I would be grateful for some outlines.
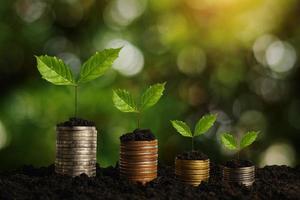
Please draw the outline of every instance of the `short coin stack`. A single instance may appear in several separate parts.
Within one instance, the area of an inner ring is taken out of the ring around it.
[[[74,177],[84,173],[90,176],[96,176],[96,160],[97,138],[97,131],[95,127],[85,126],[77,126],[69,127],[63,126],[65,127],[57,127],[56,132],[57,132],[56,145],[56,150],[55,171],[56,173],[69,175]]]
[[[207,181],[209,178],[209,170],[210,168],[209,163],[209,159],[205,160],[184,160],[176,158],[175,163],[175,174],[177,179],[182,182],[188,184],[195,186],[197,186],[203,181]]]
[[[255,166],[249,166],[251,167],[246,167],[234,168],[224,167],[223,170],[223,180],[227,182],[235,182],[240,184],[244,184],[246,186],[251,186],[253,183],[255,179]]]
[[[157,177],[158,150],[158,145],[157,140],[153,140],[149,141],[133,141],[121,142],[120,157],[120,174],[128,179],[133,182],[140,182],[143,184],[152,180]]]

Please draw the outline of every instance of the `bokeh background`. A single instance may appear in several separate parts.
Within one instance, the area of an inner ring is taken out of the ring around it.
[[[277,164],[297,165],[300,161],[300,71],[299,67],[300,35],[300,1],[294,0],[138,0],[1,0],[0,7],[0,169],[11,169],[27,164],[38,166],[46,166],[54,162],[55,154],[55,125],[73,116],[73,91],[71,87],[55,86],[41,79],[36,67],[34,55],[55,55],[66,61],[76,74],[84,61],[96,51],[109,47],[124,47],[112,70],[102,77],[79,88],[79,116],[96,122],[99,133],[98,144],[98,162],[103,166],[114,165],[118,159],[119,143],[119,136],[134,129],[136,124],[134,115],[120,112],[114,108],[111,100],[112,89],[120,87],[128,89],[137,97],[149,84],[167,81],[167,88],[164,96],[158,104],[142,116],[142,127],[151,129],[159,139],[160,162],[172,165],[176,154],[191,148],[191,141],[177,134],[168,121],[172,119],[186,120],[192,127],[205,112],[218,113],[218,120],[215,126],[205,135],[196,139],[196,148],[208,154],[213,161],[220,162],[235,156],[220,145],[220,132],[231,131],[238,135],[248,130],[261,130],[258,141],[242,153],[243,158],[254,161],[258,166]]]

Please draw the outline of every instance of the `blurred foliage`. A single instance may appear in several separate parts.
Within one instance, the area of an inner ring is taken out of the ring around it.
[[[283,164],[294,165],[299,164],[300,140],[300,99],[299,92],[300,78],[299,63],[300,37],[300,2],[296,0],[275,1],[269,0],[147,0],[1,0],[0,5],[0,138],[0,169],[14,168],[26,164],[41,166],[53,163],[55,156],[55,124],[66,120],[73,115],[73,91],[71,87],[56,87],[41,79],[33,56],[45,54],[58,56],[70,64],[75,73],[78,73],[80,64],[96,51],[109,47],[124,47],[114,65],[114,69],[93,83],[87,83],[79,88],[79,113],[80,117],[95,121],[99,132],[98,145],[98,162],[103,166],[114,165],[118,159],[119,145],[119,136],[135,129],[135,116],[124,114],[113,107],[111,98],[113,88],[125,88],[137,94],[149,84],[167,81],[165,95],[156,106],[143,116],[142,127],[150,128],[159,139],[160,161],[171,165],[177,153],[191,148],[189,140],[178,136],[172,128],[169,119],[181,119],[193,125],[205,112],[218,113],[218,121],[208,134],[196,140],[196,147],[210,156],[212,160],[220,162],[232,157],[232,153],[223,148],[220,143],[220,132],[227,131],[242,133],[248,130],[261,130],[261,135],[252,147],[242,152],[243,157],[255,161],[258,165],[271,164]]]

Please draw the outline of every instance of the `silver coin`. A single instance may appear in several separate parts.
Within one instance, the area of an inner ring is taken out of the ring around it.
[[[96,160],[96,156],[92,156],[86,157],[88,156],[81,157],[83,156],[78,157],[72,156],[74,157],[56,157],[56,160],[59,161],[67,161],[71,162],[75,161],[78,162],[76,161],[85,162],[94,161]]]
[[[255,175],[254,174],[244,175],[236,175],[238,174],[232,175],[224,175],[223,173],[223,177],[232,178],[238,178],[242,177],[240,178],[247,177],[254,177]]]
[[[56,161],[57,160],[59,162],[75,162],[73,161],[78,162],[85,162],[94,161],[97,159],[93,158],[69,158],[61,157],[57,157]]]
[[[64,150],[68,149],[81,150],[96,150],[97,148],[94,144],[93,146],[89,145],[85,145],[89,147],[83,147],[79,146],[75,147],[74,146],[72,147],[65,145],[64,146],[60,145],[56,145],[56,149],[60,149]]]
[[[56,154],[57,159],[58,158],[69,159],[91,159],[96,158],[96,154],[92,154],[80,155],[64,154]]]
[[[59,153],[74,154],[88,154],[95,153],[98,151],[95,149],[83,149],[85,150],[79,149],[58,149],[57,147],[56,152]]]
[[[67,166],[55,165],[55,167],[59,170],[71,170],[75,171],[86,170],[92,170],[96,169],[96,166]]]
[[[78,151],[80,150],[68,149],[64,150],[60,149],[57,149],[56,152],[57,154],[68,155],[93,155],[97,153],[97,151],[95,150],[87,150],[81,151],[83,150]]]
[[[96,160],[92,161],[65,161],[57,160],[56,159],[55,164],[62,165],[96,165],[97,161],[96,163]]]
[[[76,131],[85,130],[95,130],[96,132],[96,127],[94,126],[71,126],[73,127],[65,126],[64,126],[55,127],[57,128],[55,129],[59,131],[62,130]]]
[[[92,144],[66,144],[68,145],[64,144],[56,144],[56,147],[59,148],[86,148],[90,149],[91,147],[91,149],[95,148],[96,150],[97,146],[98,145]]]
[[[70,171],[96,171],[96,166],[86,167],[73,167],[75,166],[71,167],[64,166],[66,167],[59,166],[55,166],[55,170],[59,170]]]
[[[69,159],[67,158],[72,159],[91,159],[96,158],[96,154],[92,154],[80,155],[64,154],[56,154],[57,159],[58,158],[60,158]]]
[[[96,165],[84,166],[78,166],[80,165],[73,166],[69,166],[57,165],[56,163],[55,168],[59,169],[72,170],[94,170],[96,169]]]
[[[62,135],[58,135],[57,138],[59,140],[85,140],[83,141],[97,140],[97,137],[95,136],[76,136],[72,135],[68,136]]]
[[[251,167],[247,167],[235,168],[223,167],[223,171],[226,172],[238,173],[243,172],[251,172],[255,171],[255,166],[249,166]]]
[[[80,155],[64,154],[56,154],[56,158],[71,159],[91,159],[96,158],[96,154],[92,154]]]
[[[70,139],[66,140],[66,139],[57,138],[56,144],[64,144],[62,145],[71,144],[92,144],[97,145],[97,140],[86,140]]]
[[[92,159],[88,158],[89,159],[83,158],[85,159],[81,158],[80,159],[76,158],[78,159],[63,158],[56,158],[56,162],[64,163],[63,162],[69,163],[73,162],[74,164],[78,164],[82,163],[89,162],[93,161],[96,162],[96,159]]]
[[[90,129],[88,130],[57,130],[56,133],[64,133],[71,134],[75,134],[80,133],[78,134],[83,133],[97,133],[97,131]]]
[[[55,164],[55,167],[61,169],[71,169],[69,170],[73,169],[76,170],[80,170],[91,169],[89,170],[96,168],[96,165],[89,165],[91,166],[84,165],[86,166],[78,165],[61,165]]]
[[[83,149],[71,148],[56,148],[57,153],[58,152],[65,153],[72,153],[70,154],[76,153],[74,154],[79,153],[77,154],[84,153],[82,154],[89,153],[96,153],[97,149],[96,148],[90,149],[92,148],[86,149],[88,148]]]
[[[97,136],[97,133],[96,132],[82,131],[68,132],[61,131],[57,132],[57,135],[61,135],[68,136],[72,135],[75,136]]]
[[[55,137],[59,138],[61,137],[70,138],[74,138],[72,137],[79,138],[97,138],[97,135],[93,134],[59,134]]]
[[[97,141],[73,141],[75,140],[67,141],[60,141],[62,140],[58,141],[57,140],[56,144],[61,145],[97,145]]]
[[[55,167],[64,168],[77,168],[75,169],[79,168],[77,169],[81,168],[79,169],[86,168],[91,168],[96,167],[96,164],[82,165],[83,164],[79,165],[77,165],[71,164],[73,165],[69,164],[61,164],[55,163]]]

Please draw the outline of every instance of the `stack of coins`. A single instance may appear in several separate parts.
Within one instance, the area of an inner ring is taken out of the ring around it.
[[[205,160],[187,160],[177,159],[176,157],[175,164],[175,174],[177,179],[182,182],[188,184],[195,186],[197,186],[203,181],[207,181],[209,178],[209,168],[210,170],[209,163],[209,159]]]
[[[120,155],[120,175],[125,177],[129,179],[130,181],[135,182],[140,182],[144,184],[156,178],[157,177],[158,151],[158,144],[156,139],[151,141],[137,141],[121,142]]]
[[[56,132],[57,132],[56,145],[56,153],[55,168],[55,172],[59,174],[63,174],[71,176],[77,176],[83,173],[87,174],[89,176],[96,176],[96,160],[97,138],[97,132],[96,127],[74,126],[72,127],[57,127]]]
[[[254,183],[255,177],[255,166],[249,166],[251,167],[246,167],[234,168],[224,167],[223,170],[223,180],[227,182],[234,182],[245,185],[246,186],[250,186]]]

